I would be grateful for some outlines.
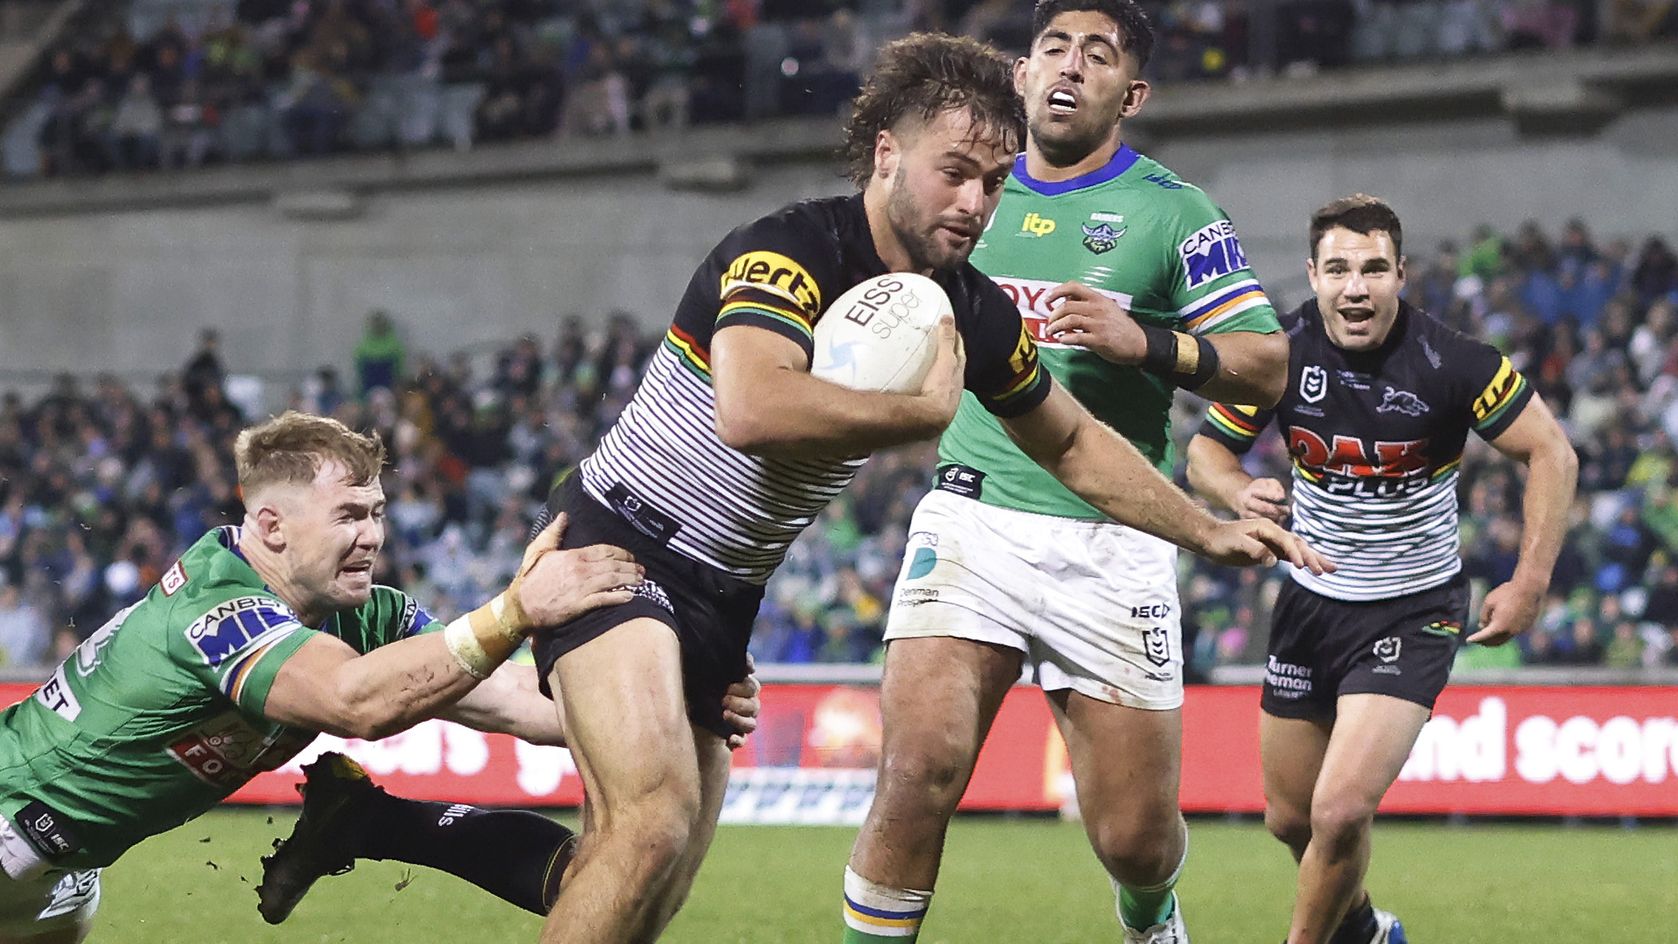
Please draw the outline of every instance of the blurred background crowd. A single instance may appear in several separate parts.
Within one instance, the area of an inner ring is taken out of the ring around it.
[[[1030,4],[1011,0],[448,0],[134,0],[91,4],[69,40],[48,51],[23,102],[13,102],[1,147],[10,177],[81,175],[361,151],[384,152],[436,147],[471,148],[478,142],[630,133],[789,115],[832,115],[852,97],[874,48],[912,29],[943,29],[983,38],[1016,53],[1028,43]],[[1150,74],[1163,81],[1309,74],[1353,64],[1423,62],[1510,51],[1639,44],[1678,35],[1678,4],[1668,0],[1176,0],[1150,3],[1160,35]]]
[[[1562,419],[1581,455],[1580,495],[1539,626],[1518,644],[1492,651],[1468,646],[1462,658],[1473,664],[1678,665],[1678,262],[1662,238],[1602,239],[1575,220],[1528,223],[1510,235],[1483,228],[1462,241],[1412,249],[1407,297],[1451,324],[1504,349]],[[632,395],[657,337],[624,313],[564,316],[552,338],[519,337],[503,348],[457,352],[441,358],[407,350],[398,313],[372,312],[360,343],[343,363],[323,366],[280,400],[380,433],[389,447],[387,540],[378,578],[410,590],[443,619],[465,611],[505,583],[519,560],[529,522],[556,476],[586,454]],[[40,396],[0,393],[0,665],[48,664],[149,588],[180,551],[212,527],[240,519],[230,447],[252,410],[235,402],[240,355],[207,329],[181,368],[147,385],[65,376]],[[880,633],[911,510],[930,483],[934,452],[923,446],[877,455],[797,545],[771,586],[752,648],[760,662],[868,662],[880,658]],[[1261,660],[1267,617],[1281,573],[1207,567],[1184,555],[1184,615],[1194,669]],[[1462,478],[1464,562],[1480,594],[1510,576],[1520,541],[1520,483],[1513,466],[1472,438]],[[1281,437],[1267,433],[1249,460],[1255,469],[1286,477]],[[1175,424],[1182,441],[1198,427],[1202,403],[1183,395]]]

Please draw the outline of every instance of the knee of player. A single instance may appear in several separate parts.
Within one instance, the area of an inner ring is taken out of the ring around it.
[[[952,812],[965,786],[969,771],[960,759],[943,752],[915,749],[887,751],[882,766],[879,791],[892,805],[909,804]]]
[[[1315,798],[1310,816],[1310,828],[1312,841],[1340,845],[1356,843],[1369,831],[1375,814],[1375,803],[1358,796],[1338,796],[1332,795]]]
[[[1310,816],[1307,812],[1290,805],[1267,804],[1264,815],[1266,828],[1275,838],[1292,847],[1301,849],[1310,841],[1312,828]]]
[[[1173,816],[1158,822],[1142,821],[1135,817],[1111,816],[1093,822],[1085,818],[1092,844],[1098,857],[1115,877],[1131,885],[1151,885],[1170,875],[1181,863],[1184,851],[1182,827],[1177,817]]]
[[[693,837],[698,806],[697,799],[690,805],[679,795],[655,795],[625,806],[612,815],[602,817],[596,827],[597,835],[589,838],[601,846],[628,849],[648,868],[658,871],[676,862],[685,852]]]

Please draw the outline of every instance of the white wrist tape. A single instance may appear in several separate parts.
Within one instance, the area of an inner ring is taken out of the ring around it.
[[[468,617],[464,615],[447,625],[443,633],[445,643],[465,672],[478,680],[486,679],[495,667],[491,658],[480,643]]]

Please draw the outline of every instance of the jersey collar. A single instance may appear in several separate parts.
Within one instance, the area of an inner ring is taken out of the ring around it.
[[[216,537],[223,547],[248,565],[248,561],[239,546],[242,535],[242,529],[237,525],[224,525],[215,529]]]
[[[1051,182],[1039,180],[1029,175],[1026,169],[1026,157],[1024,152],[1017,156],[1012,175],[1026,187],[1042,196],[1055,196],[1104,183],[1116,178],[1132,167],[1141,156],[1127,144],[1121,144],[1111,159],[1101,167],[1068,180]]]

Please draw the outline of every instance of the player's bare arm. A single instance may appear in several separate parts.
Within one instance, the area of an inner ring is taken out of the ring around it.
[[[1268,565],[1282,559],[1320,574],[1334,567],[1298,538],[1268,520],[1251,519],[1221,523],[1156,470],[1130,442],[1092,417],[1072,396],[1056,385],[1042,404],[1022,416],[1003,422],[1021,449],[1075,493],[1118,522],[1156,536],[1216,562],[1233,566]]]
[[[504,593],[443,631],[405,639],[361,655],[340,639],[322,634],[308,640],[280,668],[263,710],[268,719],[346,737],[380,739],[433,716],[484,680],[535,629],[564,622],[594,607],[626,603],[632,595],[626,586],[640,582],[642,571],[626,550],[602,545],[562,551],[556,548],[565,524],[562,516],[531,542],[520,570]]]
[[[1277,479],[1266,477],[1256,478],[1247,473],[1234,452],[1206,435],[1195,435],[1187,447],[1187,475],[1190,486],[1194,491],[1243,518],[1265,518],[1283,524],[1290,513],[1285,485]]]
[[[745,325],[724,327],[714,336],[712,353],[717,435],[727,446],[746,453],[769,456],[860,455],[891,446],[928,439],[942,431],[954,416],[963,388],[965,357],[953,319],[945,318],[933,336],[939,352],[918,394],[895,394],[848,389],[810,375],[807,355],[796,342],[769,331]]]
[[[539,692],[537,672],[533,666],[505,662],[487,679],[439,713],[441,717],[484,732],[508,734],[534,744],[566,746],[566,736],[563,703],[558,699],[551,701]],[[727,742],[732,749],[744,745],[746,737],[756,730],[761,706],[761,684],[753,673],[730,686],[723,699],[724,717],[736,730]],[[756,672],[748,657],[749,671]]]
[[[1527,466],[1528,473],[1523,503],[1523,530],[1518,562],[1511,580],[1493,589],[1484,600],[1479,629],[1468,641],[1493,646],[1500,645],[1531,628],[1537,616],[1567,529],[1567,516],[1575,495],[1578,463],[1575,451],[1548,407],[1536,395],[1504,433],[1491,440],[1491,444],[1505,455]]]
[[[1161,327],[1145,327],[1114,300],[1076,281],[1059,285],[1047,295],[1047,303],[1056,311],[1046,328],[1061,341],[1088,349],[1115,364],[1148,368],[1151,345],[1156,352],[1174,344],[1176,353],[1171,368],[1183,367],[1173,381],[1208,399],[1270,407],[1278,402],[1286,387],[1289,343],[1282,332],[1235,331],[1200,338]],[[1209,345],[1214,350],[1203,370],[1201,344]],[[1191,367],[1187,362],[1191,358],[1198,362]]]

